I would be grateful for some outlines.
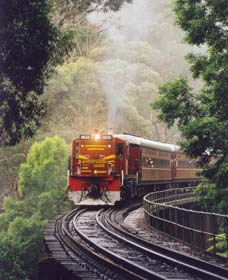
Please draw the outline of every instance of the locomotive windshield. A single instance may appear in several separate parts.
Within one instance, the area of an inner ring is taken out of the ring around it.
[[[124,144],[122,143],[118,143],[117,150],[118,159],[119,158],[123,158],[124,156]]]
[[[78,159],[84,160],[89,159],[99,159],[104,158],[112,154],[113,154],[113,146],[114,148],[112,141],[102,140],[95,141],[93,140],[84,140],[79,142],[79,147],[76,146],[76,160],[77,158],[77,154],[79,154],[78,157]]]
[[[78,159],[79,159],[79,144],[77,143],[75,147],[75,158]]]

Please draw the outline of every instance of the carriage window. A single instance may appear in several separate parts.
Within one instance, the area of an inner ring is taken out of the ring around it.
[[[124,154],[124,144],[123,143],[119,143],[118,146],[117,152],[118,158],[123,158]]]
[[[75,158],[78,159],[79,159],[79,146],[78,142],[75,146]]]
[[[157,168],[170,168],[170,160],[159,159],[155,158],[144,158],[143,161],[143,165],[144,167]]]
[[[181,168],[195,168],[196,163],[195,162],[194,160],[190,161],[192,160],[178,160],[178,167]]]

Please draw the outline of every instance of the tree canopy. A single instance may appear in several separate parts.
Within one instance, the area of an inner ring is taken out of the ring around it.
[[[100,1],[94,0],[83,1],[79,0],[70,0],[66,1],[58,0],[22,0],[24,1],[2,0],[0,8],[0,102],[0,132],[1,140],[0,144],[7,144],[14,145],[24,138],[30,137],[34,135],[41,122],[41,118],[45,115],[46,111],[45,103],[41,102],[39,97],[43,92],[45,82],[54,66],[63,60],[64,56],[72,47],[77,45],[76,38],[81,36],[77,29],[87,13],[91,12],[97,9],[101,9],[105,11],[111,10],[116,11],[120,9],[125,2],[131,2],[131,0],[120,0],[116,1],[104,0]]]
[[[107,107],[105,97],[98,74],[98,63],[91,59],[81,58],[74,62],[66,63],[57,67],[55,73],[50,80],[45,92],[44,97],[48,109],[47,116],[47,120],[44,121],[39,133],[42,135],[44,134],[49,136],[56,134],[64,138],[69,144],[77,135],[78,131],[82,132],[94,131],[94,128],[104,129],[106,125]]]
[[[210,199],[216,199],[217,210],[228,213],[228,207],[224,202],[227,198],[226,190],[228,179],[228,88],[227,79],[228,81],[228,32],[227,28],[228,14],[228,2],[223,0],[206,1],[174,0],[174,10],[177,16],[177,22],[186,33],[185,40],[190,44],[207,47],[207,51],[201,54],[188,54],[187,59],[191,66],[191,71],[194,78],[201,78],[204,84],[201,90],[194,92],[188,85],[186,80],[181,78],[161,86],[159,90],[160,98],[151,106],[160,111],[159,117],[170,125],[177,123],[182,135],[181,145],[183,150],[191,157],[199,157],[199,162],[204,169],[203,174],[209,181],[211,185]],[[215,159],[209,164],[211,158]]]
[[[25,163],[21,165],[19,176],[20,192],[22,198],[18,200],[10,198],[5,198],[4,203],[4,212],[0,217],[0,279],[38,279],[38,264],[41,258],[44,257],[43,234],[43,229],[48,220],[52,218],[57,214],[70,209],[71,204],[68,199],[67,194],[66,179],[66,173],[69,149],[62,139],[57,137],[47,138],[42,143],[34,143],[29,152]]]
[[[56,136],[57,137],[47,138],[41,143],[35,142],[32,146],[28,154],[26,162],[21,164],[20,168],[19,177],[19,193],[24,197],[32,195],[38,195],[46,191],[51,191],[62,189],[65,184],[66,186],[66,161],[68,157],[69,151],[64,143],[62,139]]]
[[[0,134],[2,143],[10,144],[14,144],[19,142],[21,138],[32,136],[40,122],[40,118],[45,114],[45,106],[39,100],[39,95],[43,93],[43,89],[45,81],[54,65],[59,61],[58,50],[60,40],[62,35],[49,19],[50,6],[47,0],[32,1],[28,0],[18,1],[2,0],[0,10],[0,39],[1,43],[0,48],[0,101],[1,105],[0,110]]]
[[[120,104],[115,121],[118,131],[123,131],[163,141],[176,141],[179,136],[175,128],[169,132],[163,123],[157,121],[156,114],[151,111],[148,103],[156,97],[158,84],[169,80],[181,73],[189,77],[187,65],[183,60],[183,56],[189,51],[190,47],[180,43],[183,32],[173,24],[174,18],[170,12],[169,1],[134,0],[61,0],[13,1],[4,1],[0,4],[13,6],[12,10],[4,10],[11,12],[11,18],[6,25],[1,16],[1,34],[5,34],[6,28],[10,28],[12,36],[17,40],[12,46],[23,47],[19,52],[21,56],[18,60],[22,65],[18,63],[12,71],[16,75],[13,79],[5,72],[0,75],[0,126],[1,138],[5,143],[14,144],[24,137],[33,135],[40,123],[41,117],[47,112],[38,133],[28,141],[23,139],[18,145],[0,148],[0,183],[1,189],[0,208],[4,208],[4,212],[0,217],[0,262],[4,268],[0,273],[0,279],[35,279],[39,259],[43,257],[42,230],[45,223],[57,213],[65,211],[69,205],[67,198],[66,177],[67,147],[59,137],[49,138],[40,143],[46,136],[60,135],[69,143],[80,133],[91,131],[95,128],[104,129],[107,125],[107,117],[111,102]],[[111,18],[116,14],[116,34],[111,34],[102,21],[94,23],[86,16],[94,11],[106,12],[109,27],[114,23]],[[24,62],[32,60],[32,53],[43,49],[49,59],[46,64],[35,57],[33,66],[42,67],[35,72]],[[10,195],[18,199],[6,198],[2,207],[2,196]],[[182,82],[183,89],[190,90],[190,86]],[[124,8],[123,13],[112,13],[122,7]],[[29,148],[34,140],[38,141],[28,153]],[[41,39],[43,30],[48,31],[50,26],[51,34],[44,33]],[[65,61],[56,66],[52,74],[52,66],[60,62]],[[129,1],[137,6],[125,5]],[[33,8],[37,11],[31,18]],[[35,37],[29,38],[28,31]],[[179,101],[187,99],[182,95]],[[35,21],[34,28],[29,24]],[[194,94],[192,103],[196,104]],[[49,24],[42,30],[44,23]],[[45,38],[50,40],[47,46]],[[20,184],[20,196],[17,190]],[[29,79],[38,78],[36,82]],[[106,96],[106,88],[110,94]],[[21,81],[19,75],[24,75]],[[26,10],[27,3],[30,8]],[[29,48],[30,39],[32,44]],[[4,130],[6,124],[8,129]],[[21,87],[25,84],[26,88]]]

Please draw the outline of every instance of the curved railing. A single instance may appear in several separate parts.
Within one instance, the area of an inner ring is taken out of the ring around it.
[[[144,197],[144,210],[146,222],[156,229],[183,241],[188,244],[193,248],[200,249],[201,251],[218,255],[219,254],[225,257],[228,257],[228,215],[223,215],[215,213],[197,211],[187,208],[188,204],[198,201],[194,191],[195,187],[187,187],[189,188],[173,189],[151,193]]]

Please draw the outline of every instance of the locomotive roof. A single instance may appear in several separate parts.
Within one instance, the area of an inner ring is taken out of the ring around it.
[[[158,149],[156,150],[161,150],[173,152],[178,152],[180,149],[180,147],[176,145],[172,144],[164,143],[150,140],[138,137],[132,135],[124,134],[114,134],[113,136],[122,140],[126,141],[131,144],[138,145],[144,147]]]

